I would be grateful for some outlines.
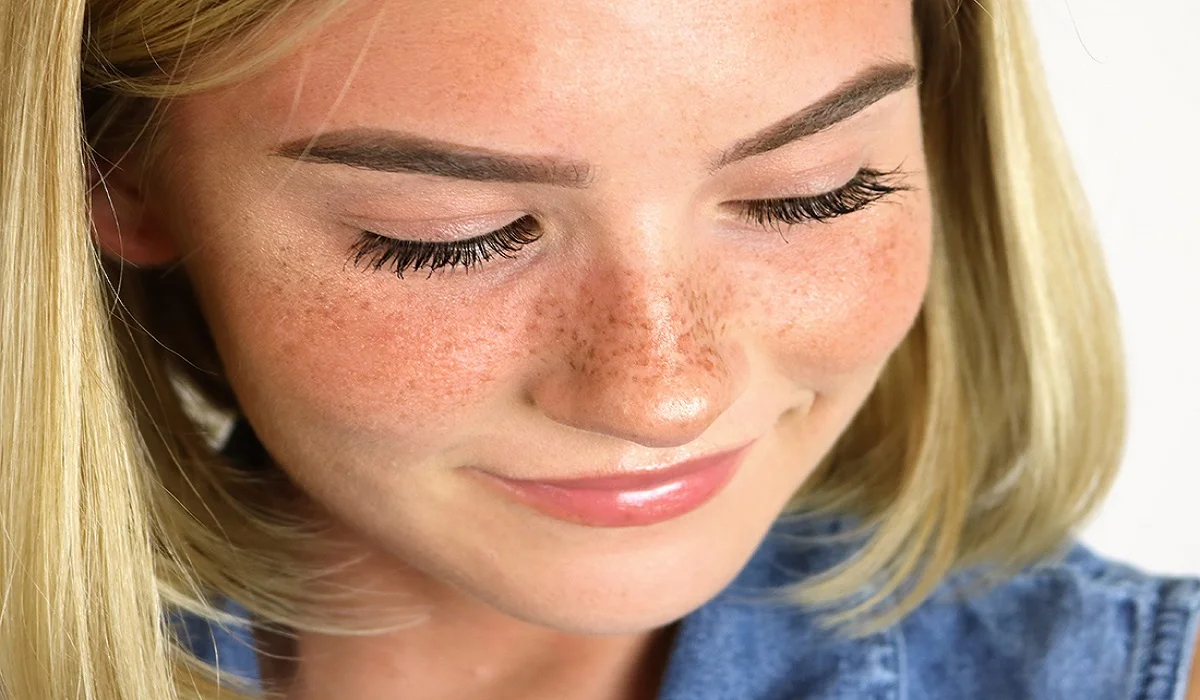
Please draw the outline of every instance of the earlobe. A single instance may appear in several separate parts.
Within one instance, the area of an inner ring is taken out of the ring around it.
[[[94,163],[89,169],[89,204],[93,239],[102,252],[109,256],[138,267],[164,265],[179,259],[179,252],[176,243],[157,219],[148,213],[141,193],[123,173],[115,168],[106,168],[102,174]]]

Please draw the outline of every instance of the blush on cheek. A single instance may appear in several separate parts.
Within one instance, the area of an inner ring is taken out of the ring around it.
[[[929,275],[930,236],[929,217],[924,210],[875,219],[862,228],[832,236],[786,267],[783,277],[776,277],[772,303],[777,311],[773,322],[776,355],[786,364],[786,370],[799,381],[818,390],[836,378],[881,365],[907,334],[922,304]]]
[[[384,438],[393,444],[433,440],[440,431],[460,423],[494,391],[508,334],[502,324],[489,321],[487,311],[456,307],[452,314],[430,302],[370,296],[367,290],[380,288],[372,283],[359,288],[326,283],[324,291],[315,294],[308,284],[266,294],[232,294],[223,305],[225,355],[234,387],[243,402],[254,402],[260,411],[288,417],[292,425],[366,438]],[[253,314],[237,299],[255,299]],[[381,278],[382,285],[399,283]]]

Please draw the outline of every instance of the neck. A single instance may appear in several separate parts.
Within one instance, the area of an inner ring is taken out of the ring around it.
[[[548,631],[496,626],[486,630],[468,629],[460,623],[442,624],[430,622],[405,631],[370,637],[339,637],[304,633],[292,638],[261,636],[266,652],[291,658],[288,662],[263,660],[264,688],[282,690],[287,700],[315,700],[333,697],[352,697],[363,700],[458,700],[654,700],[669,652],[672,628],[631,636],[584,637]]]
[[[367,557],[338,573],[338,588],[363,592],[351,605],[380,620],[378,610],[396,610],[395,601],[404,601],[406,609],[419,611],[413,623],[379,635],[333,635],[301,631],[257,632],[262,686],[288,700],[322,700],[332,697],[352,697],[358,700],[611,700],[654,700],[669,656],[675,626],[630,634],[594,635],[571,633],[531,624],[507,615],[428,576],[377,557]]]

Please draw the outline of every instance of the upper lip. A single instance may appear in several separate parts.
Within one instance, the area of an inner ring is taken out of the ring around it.
[[[749,441],[737,447],[723,451],[664,465],[615,473],[606,473],[561,479],[519,478],[499,477],[507,481],[578,490],[631,490],[644,489],[671,482],[730,460],[738,459],[755,441]]]

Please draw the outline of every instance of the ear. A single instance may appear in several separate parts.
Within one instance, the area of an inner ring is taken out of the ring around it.
[[[118,167],[103,162],[91,164],[89,168],[89,192],[92,232],[95,243],[107,255],[138,267],[163,265],[180,258],[178,246],[159,219],[148,212],[145,199],[133,176]]]

